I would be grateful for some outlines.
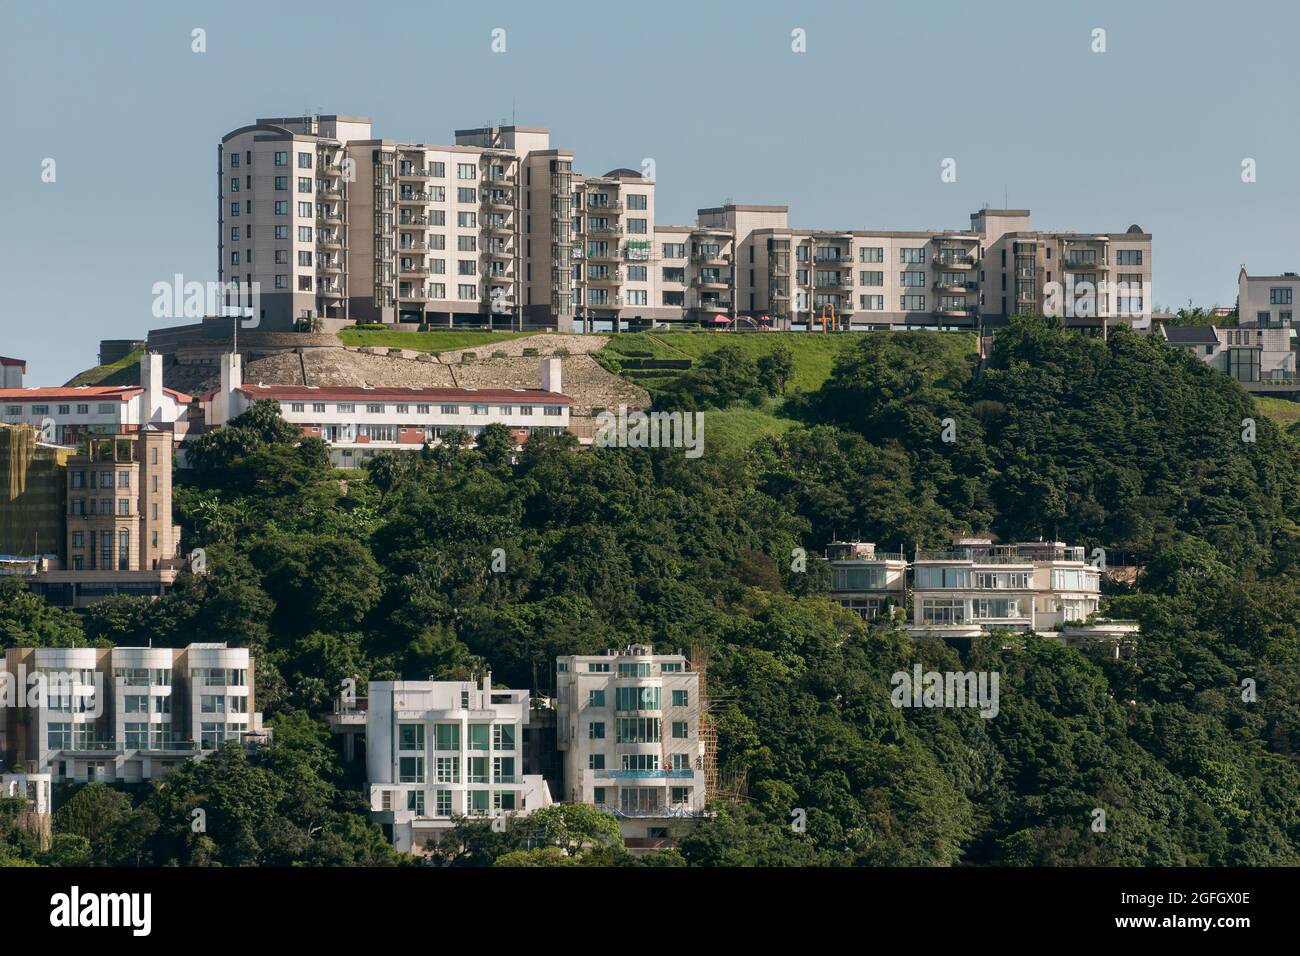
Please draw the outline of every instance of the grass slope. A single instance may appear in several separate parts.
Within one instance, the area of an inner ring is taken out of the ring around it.
[[[461,331],[454,330],[426,332],[348,328],[337,333],[342,345],[358,347],[365,346],[409,349],[415,351],[435,353],[467,348],[487,348],[507,341],[535,334],[528,332],[507,332]]]
[[[81,373],[66,383],[66,387],[89,386],[119,386],[140,384],[139,363],[143,350],[137,350],[113,363],[98,366]]]

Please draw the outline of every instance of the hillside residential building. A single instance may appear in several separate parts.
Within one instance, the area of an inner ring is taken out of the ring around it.
[[[552,797],[541,775],[524,775],[523,731],[529,721],[529,691],[492,689],[490,674],[482,682],[442,681],[371,681],[364,708],[366,768],[372,814],[398,849],[416,854],[462,817],[500,817],[526,814],[550,805]]]
[[[83,435],[77,453],[66,458],[66,465],[60,471],[65,481],[63,539],[59,560],[41,560],[29,581],[31,588],[58,606],[85,607],[116,595],[159,596],[170,588],[184,563],[180,556],[180,529],[173,521],[172,502],[173,435],[149,425],[141,430],[109,436]]]
[[[5,651],[3,677],[7,706],[0,710],[0,751],[5,767],[23,767],[30,773],[48,773],[54,783],[65,781],[139,782],[164,775],[188,758],[201,758],[231,740],[253,745],[269,739],[255,708],[253,664],[247,649],[198,642],[183,648],[11,648]]]
[[[1239,326],[1260,329],[1293,328],[1295,304],[1300,296],[1300,274],[1293,272],[1284,272],[1279,275],[1250,276],[1244,266],[1239,270],[1237,309]]]
[[[239,359],[234,355],[223,357],[221,388],[204,402],[207,427],[221,427],[260,400],[277,401],[283,419],[301,428],[303,436],[324,439],[331,447],[332,464],[342,468],[359,468],[364,460],[382,452],[420,451],[426,442],[435,446],[453,430],[475,438],[487,424],[498,423],[508,426],[518,447],[536,433],[558,434],[569,429],[572,400],[562,393],[562,359],[549,357],[541,362],[541,388],[489,388],[251,385],[242,384]]]
[[[879,617],[886,603],[907,606],[907,629],[915,636],[933,635],[962,641],[998,629],[1031,631],[1070,643],[1103,639],[1119,645],[1131,643],[1138,630],[1133,621],[1087,621],[1100,610],[1100,570],[1088,561],[1083,548],[1056,542],[1029,542],[995,545],[987,538],[957,538],[947,551],[917,550],[910,565],[912,574],[910,593],[905,584],[907,563],[901,555],[881,555],[871,543],[834,541],[826,550],[832,573],[832,598],[866,618]]]
[[[1287,325],[1279,325],[1275,319],[1236,328],[1221,328],[1213,326],[1187,326],[1159,325],[1160,334],[1169,343],[1185,350],[1207,364],[1231,376],[1249,390],[1271,385],[1294,384],[1296,377],[1296,330],[1287,319]]]
[[[706,743],[700,732],[704,712],[699,675],[682,654],[656,654],[650,645],[634,645],[602,655],[563,656],[557,659],[557,742],[564,768],[564,800],[603,807],[616,814],[627,847],[649,850],[670,844],[684,825],[692,825],[704,811],[706,802]]]
[[[188,415],[193,398],[163,386],[162,356],[145,352],[140,361],[140,386],[0,387],[0,423],[27,424],[41,430],[48,443],[75,447],[82,435],[112,435],[136,431],[148,425],[165,432],[178,443],[188,435]]]
[[[851,541],[834,541],[827,545],[826,556],[832,567],[832,592],[837,602],[866,619],[875,618],[885,614],[888,608],[905,608],[906,600],[908,563],[903,553],[889,553],[877,551],[874,543]]]
[[[981,210],[971,215],[970,229],[909,231],[792,228],[785,205],[736,205],[699,209],[694,225],[658,223],[654,182],[642,169],[618,168],[598,177],[578,173],[572,151],[552,147],[546,128],[506,126],[457,130],[454,145],[411,144],[373,138],[368,117],[322,115],[262,119],[225,135],[218,152],[218,265],[223,282],[258,285],[261,329],[287,329],[304,320],[493,324],[587,330],[649,327],[661,322],[721,325],[743,316],[749,324],[787,327],[829,323],[846,328],[971,328],[1000,324],[1007,315],[1053,309],[1052,286],[1060,286],[1064,324],[1104,333],[1113,322],[1136,322],[1150,313],[1151,236],[1137,225],[1118,233],[1033,231],[1027,210]],[[1090,298],[1079,291],[1116,283]]]

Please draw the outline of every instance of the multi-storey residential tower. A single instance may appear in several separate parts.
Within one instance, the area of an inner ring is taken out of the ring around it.
[[[98,780],[136,782],[165,774],[188,757],[200,758],[231,740],[252,745],[268,739],[255,708],[253,666],[247,649],[217,644],[192,644],[184,648],[10,648],[5,652],[3,678],[17,698],[0,713],[0,748],[6,767],[23,766],[35,773],[49,773],[54,782]],[[44,689],[33,698],[30,692],[37,685]]]
[[[366,760],[371,810],[397,848],[414,853],[455,823],[454,818],[527,814],[553,802],[543,777],[523,774],[523,732],[530,715],[529,691],[492,689],[490,675],[480,683],[456,681],[371,681],[364,707]]]
[[[674,823],[690,822],[704,811],[706,800],[706,754],[700,726],[704,710],[698,673],[682,654],[656,654],[649,645],[632,645],[618,652],[560,657],[557,661],[557,744],[564,766],[564,799],[608,808],[619,818],[622,835],[629,847],[646,847],[674,837]]]

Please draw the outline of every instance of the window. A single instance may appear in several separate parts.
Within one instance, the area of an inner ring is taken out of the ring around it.
[[[660,687],[617,687],[616,692],[616,709],[620,711],[660,710]]]
[[[677,707],[685,707],[689,706],[688,701],[688,690],[672,690],[672,706]]]
[[[456,757],[435,757],[435,781],[439,783],[460,783],[460,759]]]
[[[637,194],[633,193],[626,196],[628,209],[637,210],[644,210],[648,208],[647,203],[647,194]]]
[[[618,718],[616,722],[616,743],[656,743],[660,741],[661,725],[659,718],[654,718],[632,717],[634,718]]]
[[[467,782],[472,784],[477,783],[488,783],[488,766],[486,757],[471,757],[466,760],[467,766]]]
[[[399,750],[424,752],[425,743],[424,724],[399,724]]]
[[[589,690],[588,707],[605,707],[606,703],[605,690]]]
[[[675,739],[687,739],[689,736],[689,726],[688,722],[682,721],[674,721],[672,724],[672,737]]]
[[[594,721],[588,723],[588,739],[605,739],[605,726],[604,722]]]
[[[605,754],[592,753],[588,757],[588,768],[592,770],[605,770]]]
[[[288,153],[284,151],[276,151],[274,154],[274,165],[278,167],[288,165]]]
[[[312,168],[313,162],[313,155],[309,152],[299,151],[297,155],[298,163],[298,168],[303,169],[308,169]]]
[[[493,728],[493,750],[498,751],[515,751],[515,727],[510,724],[495,724]]]
[[[610,669],[609,663],[605,662],[589,662],[587,667],[588,673],[609,673]]]
[[[860,249],[860,261],[864,263],[882,263],[884,260],[883,247],[864,247]]]
[[[859,285],[876,287],[884,284],[883,279],[884,275],[883,271],[860,271],[859,276],[860,280]]]
[[[642,663],[620,663],[618,666],[618,677],[649,677],[651,673],[651,664],[647,662]]]
[[[925,311],[925,295],[904,295],[900,297],[900,311]]]
[[[1275,287],[1270,289],[1270,300],[1271,304],[1279,304],[1288,305],[1292,304],[1292,289],[1289,287]]]
[[[420,790],[407,790],[407,809],[415,812],[417,816],[424,816],[424,791]]]
[[[1119,265],[1132,265],[1139,266],[1143,264],[1143,250],[1117,250],[1116,257],[1116,263]]]
[[[900,248],[900,262],[905,263],[920,263],[924,262],[924,247],[910,247],[908,248]]]
[[[435,815],[439,817],[449,817],[451,814],[452,802],[452,792],[449,790],[441,790],[435,790]]]
[[[884,297],[881,295],[860,295],[859,298],[860,309],[868,311],[884,311]]]
[[[490,724],[470,724],[468,728],[468,736],[467,749],[477,751],[485,751],[489,749]]]
[[[435,749],[439,751],[460,751],[460,724],[437,724],[435,728]]]
[[[424,757],[400,757],[399,762],[399,783],[424,783]]]
[[[148,695],[124,695],[124,712],[128,714],[137,714],[148,713]]]
[[[493,783],[517,783],[518,779],[515,773],[515,757],[493,757]]]

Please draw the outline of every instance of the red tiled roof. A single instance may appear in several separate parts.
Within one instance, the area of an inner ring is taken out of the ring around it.
[[[0,401],[34,401],[60,399],[88,399],[102,401],[108,400],[127,401],[142,393],[144,388],[137,386],[95,386],[65,387],[35,387],[11,389],[0,389]],[[163,391],[169,395],[180,404],[189,404],[194,400],[191,396],[165,387]]]
[[[454,398],[460,401],[520,404],[552,404],[569,405],[573,401],[568,395],[539,389],[511,389],[507,388],[473,389],[445,387],[326,387],[271,385],[243,385],[238,390],[251,398],[308,401],[376,402],[381,401],[411,402],[423,399],[431,402]]]

